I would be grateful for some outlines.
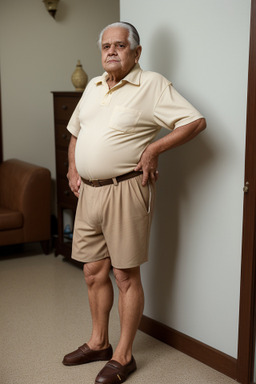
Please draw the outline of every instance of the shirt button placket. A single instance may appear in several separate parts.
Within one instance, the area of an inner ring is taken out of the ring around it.
[[[109,93],[106,93],[102,101],[102,105],[108,105],[110,102],[112,96],[112,92],[107,92]]]

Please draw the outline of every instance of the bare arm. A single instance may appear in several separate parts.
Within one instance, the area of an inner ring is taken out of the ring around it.
[[[146,185],[149,178],[153,182],[157,180],[157,174],[158,158],[160,154],[170,149],[174,148],[183,144],[189,141],[199,134],[203,130],[206,128],[206,122],[204,118],[202,118],[183,126],[179,127],[164,137],[150,144],[145,150],[142,154],[141,158],[135,169],[136,171],[141,170],[143,171],[142,185]]]
[[[69,166],[68,170],[67,177],[69,181],[69,185],[71,190],[75,195],[77,197],[79,197],[79,191],[81,183],[81,178],[78,173],[76,168],[75,161],[75,150],[77,139],[76,137],[72,135],[70,141],[68,151],[68,156]]]

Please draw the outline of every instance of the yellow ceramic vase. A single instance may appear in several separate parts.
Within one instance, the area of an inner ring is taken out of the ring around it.
[[[78,91],[82,91],[84,90],[86,86],[88,81],[88,77],[85,71],[83,70],[82,65],[80,62],[80,60],[78,60],[75,71],[74,71],[72,75],[71,80],[77,92]]]

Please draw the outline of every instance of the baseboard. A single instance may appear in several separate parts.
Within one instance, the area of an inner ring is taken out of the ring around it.
[[[144,315],[143,314],[139,329],[143,332],[161,341],[186,354],[235,380],[237,379],[237,359],[234,358],[190,337]]]

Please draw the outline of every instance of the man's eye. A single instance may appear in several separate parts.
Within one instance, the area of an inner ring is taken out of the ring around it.
[[[105,50],[110,48],[108,47],[110,46],[107,45],[103,46],[104,51]]]

